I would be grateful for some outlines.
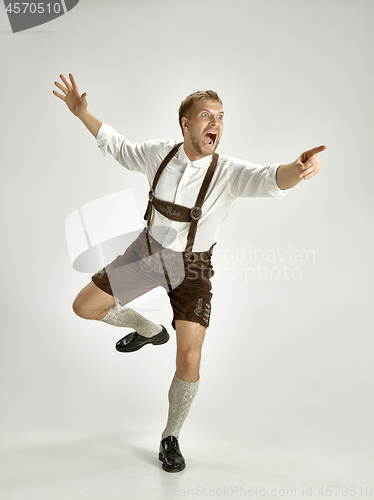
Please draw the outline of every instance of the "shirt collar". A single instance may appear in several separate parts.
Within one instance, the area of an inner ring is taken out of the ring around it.
[[[191,162],[185,152],[184,148],[184,144],[182,144],[182,145],[178,152],[178,159],[183,163],[187,163],[197,168],[208,168],[212,160],[212,155],[207,156],[193,162]]]

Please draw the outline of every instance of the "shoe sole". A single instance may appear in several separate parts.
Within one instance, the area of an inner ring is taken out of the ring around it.
[[[163,462],[162,466],[163,470],[164,470],[167,472],[176,473],[174,472],[179,472],[185,469],[186,465],[187,464],[183,464],[183,466],[177,469],[175,468],[168,468]],[[163,461],[163,457],[161,453],[159,453],[159,459],[162,463]]]

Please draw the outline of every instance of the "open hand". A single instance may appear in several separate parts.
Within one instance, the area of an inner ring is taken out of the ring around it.
[[[309,179],[320,171],[321,167],[320,159],[319,158],[318,153],[324,151],[327,147],[323,145],[323,146],[316,147],[303,153],[295,162],[295,163],[300,171],[299,178]]]
[[[57,91],[53,91],[53,94],[65,102],[71,112],[76,116],[78,116],[86,111],[88,104],[86,98],[87,93],[80,95],[80,93],[76,82],[72,74],[69,74],[70,82],[62,75],[59,76],[65,85],[65,87],[58,82],[54,82],[57,87],[64,93],[62,94],[58,93]]]

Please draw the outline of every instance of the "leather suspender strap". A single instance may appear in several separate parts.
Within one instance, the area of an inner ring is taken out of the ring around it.
[[[170,292],[172,291],[172,287],[170,282],[170,278],[169,277],[161,250],[158,250],[157,252],[159,256],[161,262],[168,287]],[[148,230],[146,230],[146,238],[149,255],[149,256],[153,255],[150,244]]]
[[[157,185],[159,179],[164,169],[176,153],[179,147],[184,143],[180,142],[172,149],[164,159],[158,169],[154,178],[151,190],[149,192],[149,200],[147,208],[144,216],[144,220],[147,220],[147,224],[149,226],[152,209],[152,203],[154,196],[155,189]]]
[[[195,205],[190,212],[191,216],[191,220],[189,232],[187,238],[187,243],[185,253],[185,255],[188,259],[192,250],[196,234],[198,221],[202,217],[202,212],[201,208],[206,194],[213,175],[218,162],[219,155],[214,152],[212,161],[207,171],[202,184],[196,200]],[[198,211],[198,214],[195,212]]]
[[[187,241],[185,255],[188,259],[191,254],[196,234],[198,221],[202,216],[202,212],[201,208],[209,186],[218,162],[219,155],[214,152],[212,161],[206,173],[193,208],[189,209],[189,219],[186,221],[186,208],[175,204],[170,204],[161,200],[157,200],[155,207],[168,218],[182,222],[186,222],[191,220]],[[176,145],[168,154],[164,159],[161,164],[155,175],[149,195],[149,202],[144,217],[147,222],[147,228],[150,224],[151,214],[155,196],[155,189],[159,179],[163,171],[172,158],[176,153],[178,149],[183,143],[181,142]],[[147,241],[149,253],[151,256],[151,251],[147,233]],[[172,205],[172,208],[168,208],[167,205]]]
[[[149,240],[148,229],[150,222],[155,189],[162,172],[167,165],[183,143],[182,141],[172,148],[172,150],[168,154],[163,160],[160,166],[157,171],[153,181],[151,189],[149,192],[149,199],[146,211],[143,219],[147,221],[147,229],[146,234],[147,244],[149,255],[152,255],[152,253]],[[160,258],[163,264],[164,272],[166,271],[162,257],[160,254]],[[170,286],[168,276],[166,272],[167,280],[170,292]]]

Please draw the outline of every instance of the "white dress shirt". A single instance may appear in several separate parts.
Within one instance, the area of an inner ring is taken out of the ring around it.
[[[270,197],[283,198],[288,190],[281,190],[276,183],[276,171],[281,163],[271,165],[266,167],[220,154],[217,166],[210,184],[202,206],[202,216],[198,223],[193,252],[207,251],[215,242],[219,229],[239,197]],[[156,140],[144,142],[140,144],[130,143],[127,138],[120,134],[107,124],[103,124],[98,132],[97,139],[98,146],[105,156],[108,152],[125,168],[145,174],[151,187],[156,173],[162,161],[171,149],[180,141],[176,140]],[[191,208],[195,205],[196,199],[208,167],[212,160],[212,155],[193,162],[189,160],[182,145],[161,174],[155,192],[157,198]],[[150,226],[163,227],[162,242],[158,233],[153,235],[163,246],[180,252],[185,251],[190,223],[172,221],[163,216],[153,206]]]

